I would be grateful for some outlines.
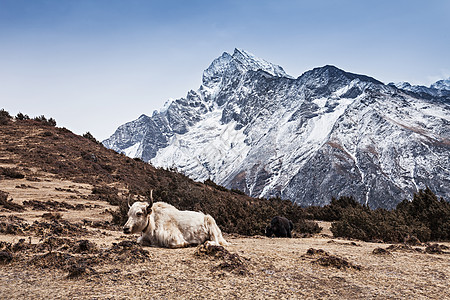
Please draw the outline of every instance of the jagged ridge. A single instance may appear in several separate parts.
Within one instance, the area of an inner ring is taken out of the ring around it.
[[[326,66],[308,71],[296,79],[286,74],[282,68],[262,60],[243,50],[236,49],[232,55],[226,53],[212,62],[203,75],[203,83],[197,91],[190,91],[185,98],[175,100],[162,111],[153,113],[152,117],[141,116],[138,120],[122,125],[104,144],[108,147],[133,157],[140,157],[156,166],[176,169],[197,180],[210,179],[229,188],[236,188],[256,197],[280,196],[302,205],[327,204],[333,196],[352,195],[372,207],[391,208],[418,189],[428,186],[439,196],[450,195],[450,109],[449,104],[442,95],[427,94],[425,98],[419,93],[388,85],[368,76],[349,73],[332,66]]]

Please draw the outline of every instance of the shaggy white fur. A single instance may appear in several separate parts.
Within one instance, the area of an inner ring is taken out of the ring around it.
[[[130,208],[128,214],[128,220],[124,226],[124,233],[142,233],[137,242],[143,245],[176,248],[199,244],[207,242],[212,245],[228,245],[215,221],[210,215],[206,215],[201,212],[187,211],[180,211],[170,204],[163,202],[156,202],[150,208],[150,204],[146,202],[135,202]]]

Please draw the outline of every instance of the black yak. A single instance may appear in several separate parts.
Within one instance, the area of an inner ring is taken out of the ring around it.
[[[265,232],[267,237],[272,237],[270,236],[275,235],[277,237],[287,237],[291,238],[292,237],[291,232],[293,229],[293,224],[291,221],[284,217],[277,216],[272,219],[270,224],[266,228],[266,232]]]

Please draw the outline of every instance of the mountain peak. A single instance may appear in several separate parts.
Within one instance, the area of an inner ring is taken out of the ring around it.
[[[432,88],[440,90],[446,90],[450,91],[450,76],[449,78],[437,81],[430,86],[430,88]]]
[[[251,53],[243,49],[235,48],[232,56],[235,61],[239,64],[247,71],[253,71],[262,70],[274,76],[279,77],[291,77],[286,74],[284,70],[281,66],[273,64],[263,59],[257,57]]]
[[[257,57],[251,53],[243,49],[235,48],[232,55],[226,52],[223,53],[220,57],[216,58],[204,72],[203,75],[203,85],[209,86],[221,81],[221,78],[228,76],[228,75],[237,73],[244,74],[249,71],[255,71],[262,70],[275,77],[283,77],[292,78],[291,76],[287,75],[281,66],[273,64],[263,59]]]
[[[301,205],[325,205],[334,197],[353,194],[359,202],[375,207],[391,208],[420,188],[430,185],[440,197],[450,195],[450,186],[448,177],[450,162],[448,141],[450,137],[450,104],[439,95],[399,92],[371,77],[350,73],[330,64],[306,72],[297,79],[286,79],[283,69],[237,47],[231,54],[226,52],[214,60],[203,75],[203,83],[196,92],[190,91],[187,96],[172,102],[164,113],[155,114],[148,122],[137,121],[119,128],[103,145],[133,157],[137,155],[157,167],[174,168],[196,180],[212,180],[218,184],[258,197],[278,197],[291,200]]]
[[[364,75],[356,74],[347,72],[332,65],[326,65],[322,67],[315,68],[302,74],[299,78],[326,78],[336,80],[340,78],[345,78],[351,81],[355,79],[358,79],[364,82],[370,82],[376,84],[383,84],[383,83],[371,77]]]
[[[420,96],[428,99],[431,97],[437,97],[449,103],[450,99],[450,78],[446,79],[442,79],[430,85],[430,87],[425,86],[421,85],[411,85],[410,83],[406,82],[393,83],[389,83],[390,86],[394,86],[402,90],[413,93]]]

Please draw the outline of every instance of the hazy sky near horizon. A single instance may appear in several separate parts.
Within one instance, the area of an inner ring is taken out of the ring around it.
[[[263,59],[282,66],[287,73],[295,77],[312,68],[330,64],[350,72],[368,75],[386,83],[404,81],[414,84],[429,85],[433,82],[450,76],[450,0],[411,1],[395,0],[388,1],[328,0],[305,1],[271,0],[180,1],[122,0],[0,0],[0,106],[14,115],[20,112],[33,116],[43,115],[56,119],[58,126],[67,128],[78,134],[90,131],[99,141],[109,137],[120,125],[161,108],[168,99],[184,97],[190,89],[196,90],[201,84],[202,73],[212,61],[224,52],[232,53],[235,47],[244,49]]]

